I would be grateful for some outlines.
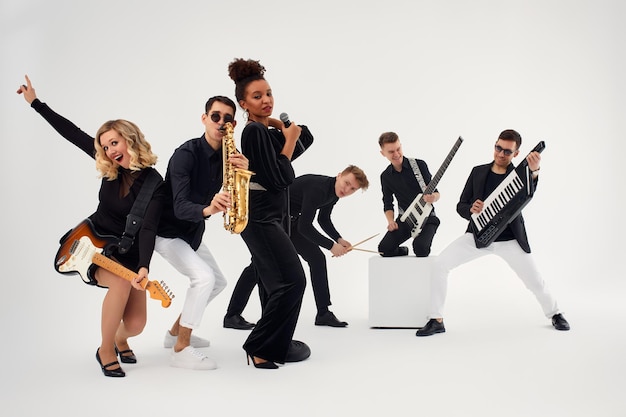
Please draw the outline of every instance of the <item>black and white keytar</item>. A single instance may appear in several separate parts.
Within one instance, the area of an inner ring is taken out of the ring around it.
[[[503,232],[508,224],[515,219],[532,198],[534,193],[534,184],[526,157],[520,165],[510,172],[507,176],[485,200],[482,212],[471,214],[471,226],[477,248],[487,247]],[[545,148],[545,144],[542,140],[531,152],[542,152]]]

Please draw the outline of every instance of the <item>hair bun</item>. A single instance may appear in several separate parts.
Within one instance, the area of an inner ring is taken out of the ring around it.
[[[246,60],[242,58],[237,58],[229,64],[228,69],[229,77],[236,83],[247,78],[256,76],[257,77],[263,77],[265,72],[265,68],[258,60],[254,60],[250,59]]]

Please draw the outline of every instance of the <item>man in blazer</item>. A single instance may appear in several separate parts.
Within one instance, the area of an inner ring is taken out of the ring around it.
[[[501,257],[513,270],[523,282],[527,289],[534,294],[547,318],[551,318],[553,326],[558,330],[569,330],[570,326],[563,316],[554,298],[547,289],[544,281],[537,268],[533,259],[521,212],[488,247],[477,248],[471,228],[471,215],[482,211],[485,199],[489,196],[515,167],[511,161],[519,154],[522,139],[517,131],[509,129],[501,132],[494,146],[493,162],[474,167],[466,183],[457,206],[457,212],[464,218],[470,221],[466,233],[447,246],[433,261],[431,280],[431,310],[427,324],[416,332],[416,336],[428,336],[446,331],[443,322],[443,312],[447,290],[448,275],[451,270],[474,259],[491,254]],[[540,153],[533,151],[526,158],[529,169],[532,173],[532,180],[537,186],[541,158]]]

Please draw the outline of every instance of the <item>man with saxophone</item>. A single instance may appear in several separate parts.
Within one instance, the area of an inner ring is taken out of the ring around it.
[[[227,211],[231,204],[230,194],[221,190],[223,183],[223,159],[222,144],[224,132],[223,125],[230,120],[232,127],[236,125],[234,118],[236,107],[232,100],[223,96],[215,96],[208,100],[201,118],[206,130],[201,137],[186,141],[175,150],[169,161],[165,178],[166,186],[173,203],[168,205],[171,213],[165,212],[162,222],[154,249],[179,272],[189,278],[190,284],[181,313],[171,328],[165,333],[164,348],[172,348],[170,362],[173,367],[192,369],[216,369],[216,363],[196,348],[209,346],[209,341],[193,335],[191,331],[199,327],[205,309],[209,302],[225,288],[226,280],[213,256],[202,240],[205,227],[205,220],[214,214]],[[243,154],[237,153],[229,156],[229,161],[234,167],[247,170],[249,161]]]

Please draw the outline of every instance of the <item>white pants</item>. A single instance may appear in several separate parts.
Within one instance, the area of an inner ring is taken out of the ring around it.
[[[472,260],[491,254],[499,256],[507,263],[523,282],[527,289],[533,293],[538,301],[546,317],[550,318],[559,311],[556,301],[546,288],[545,283],[537,269],[533,257],[528,253],[524,252],[516,240],[491,243],[487,248],[476,248],[473,233],[466,233],[445,248],[434,260],[432,264],[431,283],[431,309],[430,318],[442,318],[447,291],[449,271]]]
[[[180,325],[192,329],[198,328],[201,322],[204,311],[209,302],[226,287],[227,282],[217,263],[206,245],[202,242],[195,252],[188,243],[178,238],[165,238],[157,236],[155,243],[155,250],[170,264],[179,272],[189,278],[190,282],[181,314]]]

